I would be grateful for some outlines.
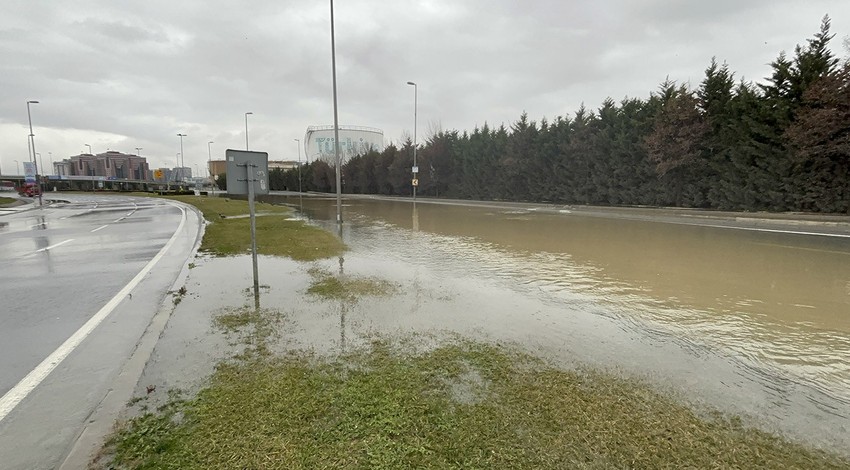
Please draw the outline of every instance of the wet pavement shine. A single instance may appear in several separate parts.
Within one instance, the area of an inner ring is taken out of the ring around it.
[[[844,453],[850,448],[850,228],[843,218],[803,223],[806,232],[818,232],[821,223],[829,236],[793,233],[802,225],[792,218],[772,222],[707,219],[698,223],[668,214],[665,221],[653,221],[651,216],[583,214],[564,209],[544,211],[531,207],[416,204],[405,201],[346,199],[342,238],[351,249],[341,257],[309,263],[260,256],[261,306],[281,313],[278,349],[302,349],[331,354],[369,342],[374,336],[453,334],[510,344],[567,367],[591,366],[639,379],[700,409],[717,409],[742,416],[747,424],[782,433],[791,438]],[[187,295],[176,307],[135,391],[141,397],[152,387],[193,391],[204,385],[216,362],[236,354],[242,346],[212,325],[212,317],[228,308],[253,305],[250,257],[218,258],[199,257],[187,280]],[[397,284],[397,292],[389,297],[364,297],[355,302],[322,300],[307,294],[310,267],[351,276],[377,277]],[[278,196],[275,201],[295,207],[301,217],[336,233],[334,199]]]
[[[45,195],[46,207],[0,215],[0,396],[0,469],[56,469],[79,435],[96,407],[113,389],[115,381],[187,260],[200,236],[201,219],[193,208],[154,199],[104,194],[55,194]]]

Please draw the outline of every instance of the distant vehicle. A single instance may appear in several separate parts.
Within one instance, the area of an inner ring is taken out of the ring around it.
[[[37,183],[26,183],[18,188],[19,195],[24,196],[31,197],[38,196],[40,192],[39,187]]]
[[[15,185],[13,181],[3,180],[4,181],[0,181],[0,191],[16,191]]]

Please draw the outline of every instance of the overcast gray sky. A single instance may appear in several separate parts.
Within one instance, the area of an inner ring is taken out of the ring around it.
[[[4,174],[17,172],[15,161],[27,160],[27,100],[41,101],[31,109],[37,148],[45,163],[84,152],[88,143],[96,153],[109,149],[132,153],[140,146],[152,167],[174,166],[181,132],[188,135],[184,141],[186,165],[204,172],[208,141],[213,141],[213,158],[220,158],[226,148],[245,148],[244,113],[249,112],[251,149],[269,152],[271,159],[296,159],[296,143],[308,126],[333,124],[328,0],[177,1],[51,0],[0,0],[0,168]],[[602,0],[593,2],[526,0],[336,0],[335,9],[340,124],[383,128],[386,141],[399,141],[413,129],[413,80],[419,84],[419,141],[433,128],[470,130],[485,123],[510,125],[525,110],[533,120],[573,114],[582,102],[594,109],[606,98],[646,97],[666,78],[698,85],[712,56],[728,64],[738,78],[761,82],[780,50],[789,52],[816,32],[825,13],[832,17],[833,52],[847,58],[842,41],[850,35],[850,0],[716,0],[712,1]]]

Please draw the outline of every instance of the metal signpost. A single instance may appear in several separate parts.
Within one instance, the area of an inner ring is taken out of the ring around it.
[[[226,154],[227,176],[227,195],[247,195],[249,207],[252,254],[253,270],[253,281],[255,301],[255,306],[259,308],[259,292],[258,271],[254,195],[264,195],[269,193],[268,173],[268,153],[227,149]]]

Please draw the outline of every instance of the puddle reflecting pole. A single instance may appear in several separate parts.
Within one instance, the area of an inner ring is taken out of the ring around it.
[[[347,308],[345,299],[340,299],[340,344],[341,352],[344,352],[346,347],[346,337],[345,333],[346,327],[346,320]],[[342,254],[339,255],[339,277],[341,282],[344,275],[344,258]],[[342,224],[338,224],[338,234],[341,241],[343,240],[343,229]]]

